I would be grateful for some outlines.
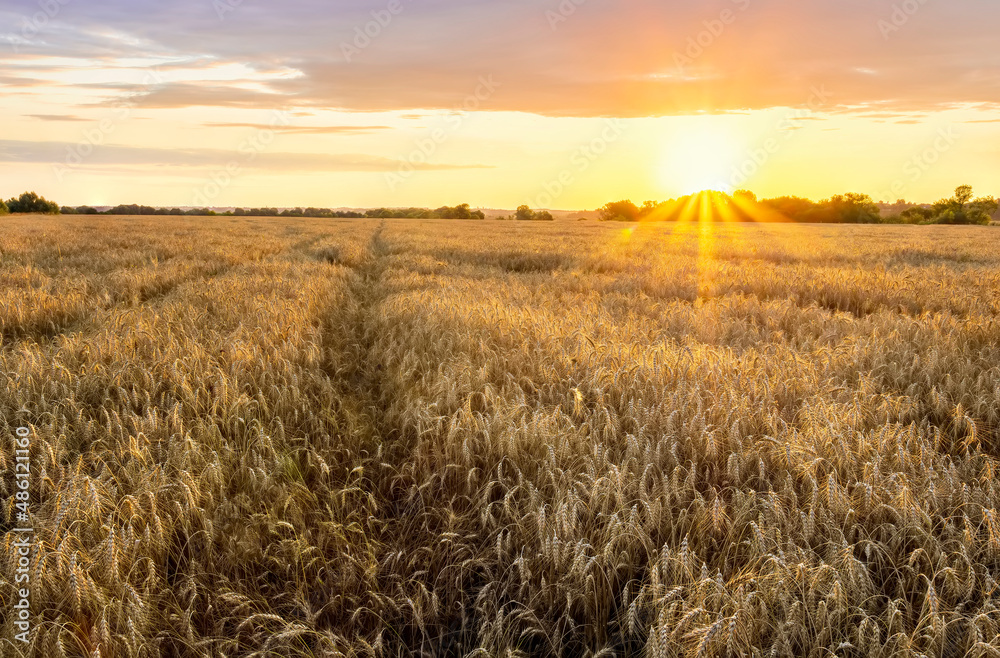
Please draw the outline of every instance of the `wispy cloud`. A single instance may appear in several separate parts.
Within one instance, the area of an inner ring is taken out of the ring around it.
[[[219,166],[233,159],[233,152],[216,149],[170,149],[104,145],[87,160],[87,166],[125,165],[182,168],[198,168]],[[275,152],[262,154],[244,166],[276,172],[298,171],[319,172],[385,172],[397,170],[401,161],[390,158],[361,154],[336,154]],[[66,142],[40,142],[16,140],[0,140],[0,162],[59,164],[74,145]],[[426,171],[439,171],[493,168],[483,164],[422,163],[415,168]]]
[[[297,126],[293,125],[283,126],[272,126],[267,124],[249,123],[207,123],[203,126],[210,128],[245,128],[263,130],[273,130],[277,132],[296,134],[368,134],[385,130],[391,130],[391,126],[353,126],[349,125],[331,126]]]
[[[175,83],[166,84],[138,95],[133,99],[137,106],[147,109],[173,109],[191,107],[270,108],[287,108],[296,104],[293,96],[271,91],[259,91],[240,88],[235,84],[199,84]]]
[[[0,87],[7,87],[28,88],[45,86],[47,82],[41,79],[21,76],[17,75],[8,75],[0,74]]]
[[[30,114],[26,116],[44,121],[59,122],[85,122],[89,119],[73,115],[59,114]]]

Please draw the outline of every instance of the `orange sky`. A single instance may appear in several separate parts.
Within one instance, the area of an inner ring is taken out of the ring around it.
[[[31,189],[65,204],[397,206],[468,203],[488,207],[594,208],[613,198],[664,199],[704,188],[749,188],[763,196],[793,194],[817,198],[854,190],[884,200],[934,201],[966,182],[983,194],[1000,195],[994,175],[1000,162],[1000,72],[993,33],[1000,7],[975,0],[886,2],[795,0],[492,2],[330,1],[190,0],[167,2],[16,2],[0,8],[0,85],[0,196]]]

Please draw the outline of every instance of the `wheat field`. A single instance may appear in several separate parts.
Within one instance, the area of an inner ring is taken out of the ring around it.
[[[546,223],[208,218],[18,217],[3,218],[0,236],[0,482],[5,540],[0,579],[3,656],[138,658],[161,656],[470,656],[645,656],[1000,656],[1000,232],[990,227],[962,227]],[[32,609],[36,624],[29,645],[14,642],[14,427],[32,428]]]

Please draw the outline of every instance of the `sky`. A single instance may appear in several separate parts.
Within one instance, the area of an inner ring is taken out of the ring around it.
[[[1000,3],[988,0],[448,0],[1,0],[0,5],[0,196],[33,190],[64,205],[401,207],[469,204],[490,208],[592,209],[614,199],[664,200],[703,189],[750,189],[762,197],[796,195],[817,199],[845,192],[869,193],[875,200],[931,202],[950,195],[957,185],[972,184],[978,194],[1000,196],[1000,51],[995,45]]]

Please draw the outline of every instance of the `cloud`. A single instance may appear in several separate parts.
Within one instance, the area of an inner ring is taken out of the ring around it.
[[[40,87],[45,85],[45,81],[34,78],[25,77],[14,75],[6,75],[0,74],[0,86],[4,86],[24,88]]]
[[[262,130],[272,130],[279,132],[298,134],[366,134],[384,130],[391,130],[390,126],[349,126],[273,126],[268,124],[246,123],[205,123],[204,127],[215,128],[246,128]]]
[[[57,122],[84,122],[89,120],[75,115],[57,114],[31,114],[26,116],[44,121]]]
[[[361,154],[339,154],[268,152],[253,154],[213,149],[167,149],[106,145],[93,148],[91,153],[82,164],[86,166],[105,166],[120,165],[183,168],[199,168],[224,166],[231,161],[249,168],[263,169],[272,173],[301,171],[316,172],[382,172],[397,171],[402,161],[397,159]],[[79,152],[79,145],[65,142],[38,142],[15,140],[0,140],[0,162],[47,164],[66,164],[68,153]],[[423,163],[413,167],[418,170],[439,171],[493,168],[489,165],[475,164]]]
[[[242,108],[288,108],[293,106],[293,98],[282,93],[259,91],[240,88],[235,85],[174,83],[160,85],[148,90],[135,92],[130,99],[136,106],[146,109],[171,109],[202,106]]]
[[[171,3],[110,1],[98,3],[70,3],[12,64],[44,56],[87,58],[107,66],[118,59],[155,55],[178,60],[180,69],[240,63],[262,73],[293,69],[303,74],[295,79],[273,79],[251,88],[245,80],[202,82],[180,79],[145,93],[142,104],[147,108],[221,107],[345,109],[359,111],[452,109],[467,103],[483,76],[493,76],[499,88],[477,104],[482,109],[520,111],[555,116],[642,116],[803,106],[820,84],[831,92],[831,109],[852,112],[872,107],[891,112],[925,112],[958,105],[1000,106],[1000,52],[995,49],[994,25],[1000,16],[1000,5],[973,0],[927,3],[895,29],[892,0],[840,3],[823,0],[699,0],[561,3],[554,0],[465,1],[451,0],[403,1],[403,10],[385,25],[371,24],[384,2],[289,0],[279,3],[242,3],[220,16],[206,0],[177,0]],[[358,50],[347,62],[343,46]]]

